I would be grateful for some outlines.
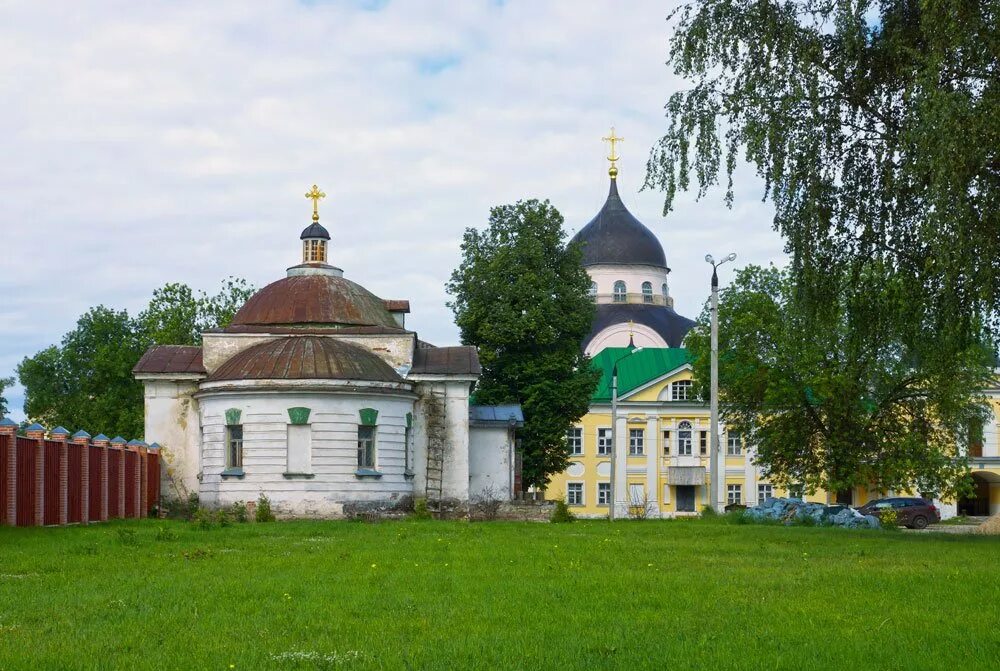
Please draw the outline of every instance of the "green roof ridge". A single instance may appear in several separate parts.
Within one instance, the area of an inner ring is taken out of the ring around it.
[[[615,362],[618,362],[618,394],[619,398],[691,362],[693,358],[686,348],[645,348],[629,356],[630,347],[610,347],[602,350],[592,357],[592,365],[602,372],[601,377],[592,398],[592,402],[609,402],[611,398],[611,375]]]

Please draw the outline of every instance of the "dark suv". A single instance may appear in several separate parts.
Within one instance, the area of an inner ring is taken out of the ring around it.
[[[940,511],[930,502],[925,499],[917,497],[894,497],[872,500],[857,510],[863,514],[880,517],[883,510],[890,508],[895,509],[897,516],[897,524],[911,528],[922,529],[929,524],[940,522]]]

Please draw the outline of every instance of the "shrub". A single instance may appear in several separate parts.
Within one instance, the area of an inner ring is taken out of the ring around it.
[[[245,523],[249,521],[248,509],[246,503],[241,501],[233,503],[230,509],[230,514],[233,520],[238,523]]]
[[[413,518],[422,520],[431,519],[432,515],[428,507],[427,499],[422,497],[416,499],[414,503]]]
[[[718,515],[714,509],[710,505],[706,505],[702,507],[700,515],[701,517],[706,518],[717,517]]]
[[[214,527],[217,521],[216,516],[210,511],[204,508],[198,508],[192,519],[192,521],[197,528],[203,530],[208,530]]]
[[[497,517],[501,507],[502,501],[496,489],[493,485],[486,485],[474,499],[472,503],[471,511],[474,518],[486,520],[493,520]]]
[[[156,531],[155,538],[158,541],[171,541],[176,539],[177,535],[173,530],[168,527],[163,526],[159,526]]]
[[[269,497],[265,494],[262,491],[258,498],[255,514],[255,518],[256,522],[271,522],[275,521],[275,517],[272,511]]]
[[[886,508],[881,510],[879,517],[882,528],[889,530],[898,529],[898,515],[896,510],[892,508]]]
[[[116,528],[116,534],[119,542],[123,545],[133,547],[138,545],[138,538],[135,530],[128,528]]]
[[[195,514],[199,509],[200,505],[199,498],[197,493],[192,492],[186,499],[182,498],[171,498],[164,501],[163,506],[166,517],[172,519],[182,519],[190,521],[194,519]]]
[[[555,507],[551,515],[550,522],[557,523],[563,523],[575,521],[575,517],[569,509],[564,499],[558,499],[555,504]]]

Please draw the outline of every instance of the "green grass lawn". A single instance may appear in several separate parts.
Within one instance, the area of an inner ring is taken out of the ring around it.
[[[424,522],[282,522],[200,530],[184,522],[132,521],[73,528],[0,529],[0,669],[309,669],[313,668],[460,669],[728,669],[994,669],[1000,649],[1000,539],[986,537],[739,525],[717,520],[629,522],[581,521],[572,524]]]

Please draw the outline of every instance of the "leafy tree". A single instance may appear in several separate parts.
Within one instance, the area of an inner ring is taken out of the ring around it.
[[[668,211],[678,190],[689,188],[693,172],[700,198],[718,180],[724,162],[729,182],[727,201],[732,202],[732,177],[741,151],[765,181],[765,195],[775,206],[774,226],[786,240],[803,316],[836,310],[841,269],[871,278],[874,291],[886,278],[934,329],[934,341],[957,356],[981,337],[984,322],[996,334],[1000,301],[1000,4],[994,0],[692,0],[675,11],[669,63],[677,74],[693,82],[690,89],[672,94],[667,105],[668,131],[651,152],[646,184],[664,189]]]
[[[229,278],[218,294],[210,296],[203,292],[197,297],[187,285],[170,283],[156,290],[148,306],[134,319],[125,311],[116,311],[103,306],[93,308],[82,316],[74,329],[64,336],[59,346],[53,345],[22,361],[17,370],[21,383],[25,388],[25,411],[28,417],[49,426],[62,425],[72,430],[83,429],[134,438],[143,434],[143,386],[133,378],[131,370],[149,346],[160,344],[200,345],[201,331],[228,325],[237,309],[255,291],[245,280]]]
[[[522,477],[527,485],[544,486],[551,474],[563,470],[569,461],[565,438],[567,429],[586,412],[598,378],[579,346],[591,327],[595,307],[588,295],[590,280],[581,263],[581,253],[577,246],[566,244],[562,215],[546,201],[529,200],[492,208],[487,230],[466,229],[462,245],[463,259],[447,286],[463,343],[478,346],[483,372],[475,393],[477,402],[485,404],[521,403],[526,423],[522,431]]]
[[[0,378],[0,418],[5,417],[8,412],[8,402],[4,395],[5,390],[9,387],[13,385],[15,381],[13,377],[9,377],[5,378]]]
[[[965,488],[966,463],[958,453],[958,445],[967,444],[988,414],[981,392],[990,380],[990,349],[973,343],[958,353],[941,350],[921,315],[914,313],[899,282],[886,282],[878,272],[866,277],[843,273],[835,278],[836,302],[818,318],[804,318],[800,294],[791,272],[752,266],[739,271],[733,284],[721,292],[719,314],[720,352],[720,411],[728,429],[744,436],[757,449],[757,458],[777,484],[805,484],[807,489],[835,491],[863,484],[883,491],[918,486],[920,490],[951,494]],[[696,379],[709,380],[709,313],[707,308],[685,342],[695,358]]]

